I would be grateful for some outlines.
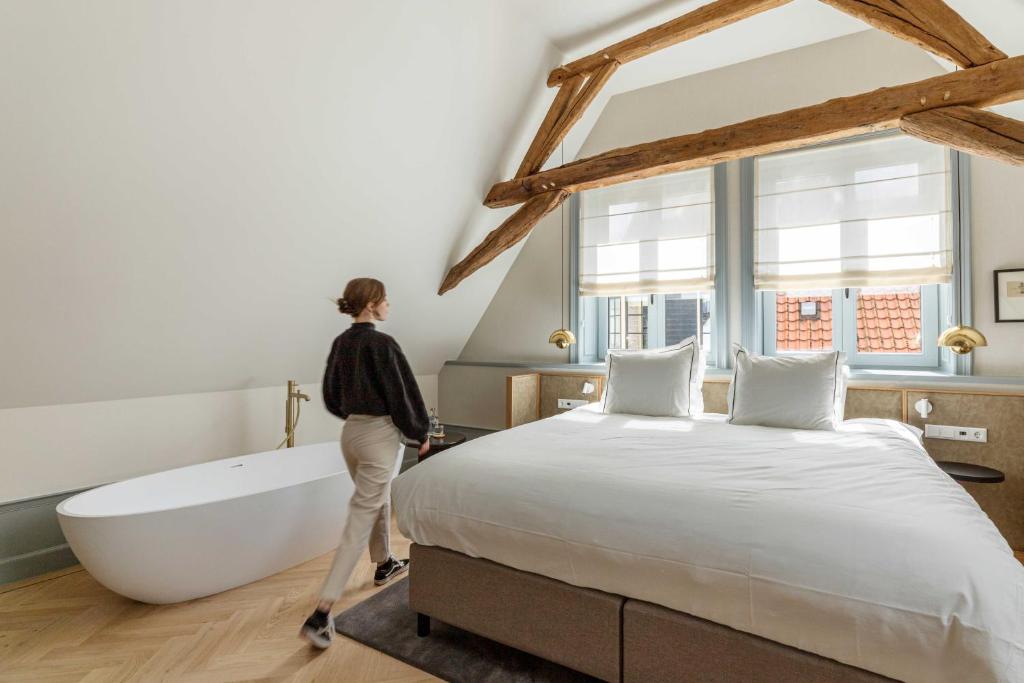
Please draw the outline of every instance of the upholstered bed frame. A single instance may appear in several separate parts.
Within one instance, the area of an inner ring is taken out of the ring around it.
[[[418,613],[419,635],[428,637],[431,618],[539,656],[606,681],[640,683],[691,681],[741,682],[766,681],[799,681],[803,683],[877,683],[891,679],[657,605],[568,584],[442,548],[412,545],[409,596],[410,607]]]

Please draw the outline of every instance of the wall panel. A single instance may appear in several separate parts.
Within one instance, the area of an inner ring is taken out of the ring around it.
[[[935,408],[925,421],[915,411],[910,410],[909,423],[924,429],[925,423],[970,427],[984,427],[988,429],[988,443],[977,443],[930,439],[925,439],[925,446],[931,456],[937,460],[948,460],[972,463],[995,468],[1004,472],[1007,480],[999,484],[965,484],[965,488],[969,491],[1015,549],[1024,549],[1024,396],[972,393],[924,391],[911,390],[907,392],[908,407],[922,398],[928,398]]]

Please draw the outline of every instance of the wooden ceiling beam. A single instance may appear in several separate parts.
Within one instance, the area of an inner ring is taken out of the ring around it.
[[[575,192],[713,164],[729,160],[790,149],[867,132],[896,128],[905,117],[934,109],[955,106],[983,107],[1024,98],[1024,60],[1024,55],[903,85],[885,88],[859,95],[834,99],[824,103],[767,116],[720,128],[614,150],[521,178],[499,183],[492,187],[484,203],[490,207],[510,206],[556,189]]]
[[[715,0],[687,14],[655,27],[587,56],[556,68],[548,75],[547,86],[554,87],[576,75],[591,73],[611,61],[624,64],[654,52],[688,40],[785,4],[792,0]]]
[[[603,65],[587,77],[585,83],[581,84],[585,76],[580,75],[572,77],[562,84],[515,177],[524,177],[538,171],[565,137],[570,129],[575,125],[614,72],[619,64],[613,61]],[[563,93],[570,92],[569,99],[563,97]]]
[[[927,141],[950,147],[970,154],[987,157],[1016,165],[1024,165],[1024,122],[971,107],[949,107],[910,115],[900,120],[900,128],[908,134]]]
[[[467,256],[449,270],[439,290],[441,295],[523,238],[544,217],[575,192],[851,136],[860,133],[900,127],[909,134],[966,151],[1020,164],[1024,159],[1024,123],[982,111],[978,108],[1024,98],[1024,57],[1009,58],[942,0],[821,0],[827,4],[964,67],[964,71],[771,115],[724,127],[615,150],[544,171],[539,170],[620,65],[785,4],[792,0],[714,0],[687,14],[551,71],[546,84],[560,87],[513,180],[494,184],[484,201],[489,208],[525,203]]]
[[[539,157],[542,148],[547,141],[551,133],[570,105],[585,80],[585,76],[577,75],[563,82],[560,86],[515,176],[522,177],[536,172],[543,165],[543,161],[535,165],[534,160]]]
[[[449,270],[437,294],[442,295],[456,286],[467,277],[528,235],[535,225],[545,216],[560,206],[571,193],[559,190],[539,195],[530,199],[497,228],[489,233],[483,242],[457,264]]]
[[[978,31],[942,0],[822,0],[822,1],[879,29],[915,44],[963,68],[978,66],[1006,58],[1006,54],[996,48]]]

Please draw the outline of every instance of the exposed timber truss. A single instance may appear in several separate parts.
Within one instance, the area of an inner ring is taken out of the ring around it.
[[[1024,56],[1010,58],[998,49],[942,0],[825,0],[821,1],[956,64],[963,70],[908,84],[886,88],[719,128],[614,150],[543,171],[542,166],[620,65],[784,4],[791,0],[714,0],[689,13],[551,71],[546,84],[559,89],[513,180],[495,183],[483,203],[492,208],[524,204],[447,273],[438,293],[443,294],[526,236],[538,222],[575,192],[845,137],[865,132],[898,128],[910,135],[970,153],[1024,166],[1024,123],[982,110],[996,104],[1024,99]]]

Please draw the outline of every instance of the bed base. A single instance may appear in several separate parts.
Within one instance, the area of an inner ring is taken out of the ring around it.
[[[412,544],[409,592],[409,605],[418,614],[417,635],[429,636],[431,618],[614,683],[668,683],[688,680],[733,683],[797,681],[804,683],[882,683],[891,679],[823,657],[659,606],[565,583],[445,549]]]
[[[429,617],[608,681],[619,681],[621,665],[621,623],[623,598],[594,590],[577,587],[448,550],[414,544],[410,550],[409,605],[419,616],[417,634],[429,633]]]

